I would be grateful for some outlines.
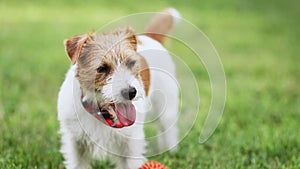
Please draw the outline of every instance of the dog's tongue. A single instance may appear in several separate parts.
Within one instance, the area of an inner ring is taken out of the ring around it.
[[[130,102],[126,102],[128,103],[116,103],[115,106],[115,111],[118,118],[120,122],[123,126],[128,126],[132,125],[135,121],[136,117],[136,111],[134,105]]]

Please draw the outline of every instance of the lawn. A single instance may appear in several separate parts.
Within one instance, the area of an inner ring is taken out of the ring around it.
[[[168,42],[167,46],[171,51],[175,51],[189,66],[196,78],[201,96],[201,102],[197,120],[192,129],[185,138],[181,141],[177,152],[173,154],[167,152],[150,158],[165,164],[173,169],[220,168],[300,168],[300,68],[299,64],[300,44],[300,9],[300,1],[295,0],[285,1],[276,0],[272,1],[263,0],[243,1],[239,0],[217,1],[199,1],[195,0],[185,1],[174,0],[138,1],[106,1],[102,0],[86,1],[46,1],[30,0],[26,1],[8,0],[1,0],[0,5],[0,146],[0,168],[63,168],[63,158],[59,152],[60,147],[56,109],[57,94],[70,63],[64,51],[63,40],[74,35],[97,29],[115,19],[129,14],[148,11],[157,11],[170,6],[175,7],[182,13],[183,17],[194,24],[205,33],[214,45],[219,54],[225,70],[227,86],[226,106],[219,126],[206,143],[199,144],[198,139],[210,106],[211,94],[209,79],[205,68],[194,63],[176,43]],[[106,161],[102,163],[95,163],[95,168],[111,168],[112,162]]]

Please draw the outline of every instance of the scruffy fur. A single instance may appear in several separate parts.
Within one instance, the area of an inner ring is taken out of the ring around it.
[[[91,159],[100,159],[111,158],[116,165],[116,169],[137,169],[146,162],[146,158],[144,157],[146,144],[144,136],[143,125],[147,111],[156,114],[159,118],[161,133],[158,137],[162,149],[174,149],[178,143],[176,122],[178,109],[178,87],[175,80],[176,75],[175,70],[175,66],[168,52],[161,44],[164,40],[164,36],[174,23],[173,22],[179,14],[175,9],[167,9],[164,15],[161,14],[154,18],[146,30],[145,35],[136,36],[134,30],[130,28],[120,28],[104,34],[91,33],[77,36],[67,39],[65,42],[66,51],[71,61],[72,65],[67,74],[59,93],[58,102],[58,118],[60,122],[60,129],[62,144],[61,151],[64,155],[66,168],[71,169],[81,169],[89,168]],[[99,104],[110,110],[114,108],[112,104],[122,103],[130,105],[133,104],[136,110],[136,118],[134,124],[127,124],[122,128],[113,128],[102,123],[86,111],[82,105],[82,100],[90,101],[95,104]],[[129,87],[134,87],[136,91],[135,97],[129,100],[121,94],[122,90]],[[167,22],[163,23],[166,26],[160,25],[156,31],[155,27],[163,18],[167,18]],[[157,95],[157,91],[164,96]],[[152,105],[151,109],[146,105]]]

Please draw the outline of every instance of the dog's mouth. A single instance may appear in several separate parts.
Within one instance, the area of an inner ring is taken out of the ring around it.
[[[132,125],[135,121],[136,117],[136,111],[134,105],[130,102],[126,102],[124,103],[116,103],[110,104],[109,108],[106,108],[105,106],[100,109],[102,115],[105,119],[106,120],[106,124],[110,126],[119,128]]]
[[[107,125],[111,127],[117,128],[121,128],[125,127],[130,126],[135,123],[136,117],[136,111],[134,105],[129,100],[128,102],[116,103],[104,104],[95,106],[95,105],[86,101],[85,100],[82,104],[86,111],[93,115],[93,116]]]

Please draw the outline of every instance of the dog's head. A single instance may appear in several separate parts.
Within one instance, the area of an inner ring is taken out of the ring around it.
[[[79,81],[85,100],[92,100],[96,98],[102,115],[110,119],[107,125],[117,127],[130,126],[135,122],[136,116],[136,110],[131,102],[144,96],[147,91],[147,78],[149,81],[149,73],[145,60],[136,52],[137,48],[137,39],[134,31],[128,27],[124,29],[118,29],[109,33],[98,35],[99,34],[92,33],[81,35],[65,40],[65,47],[72,64],[76,64],[76,77]]]

